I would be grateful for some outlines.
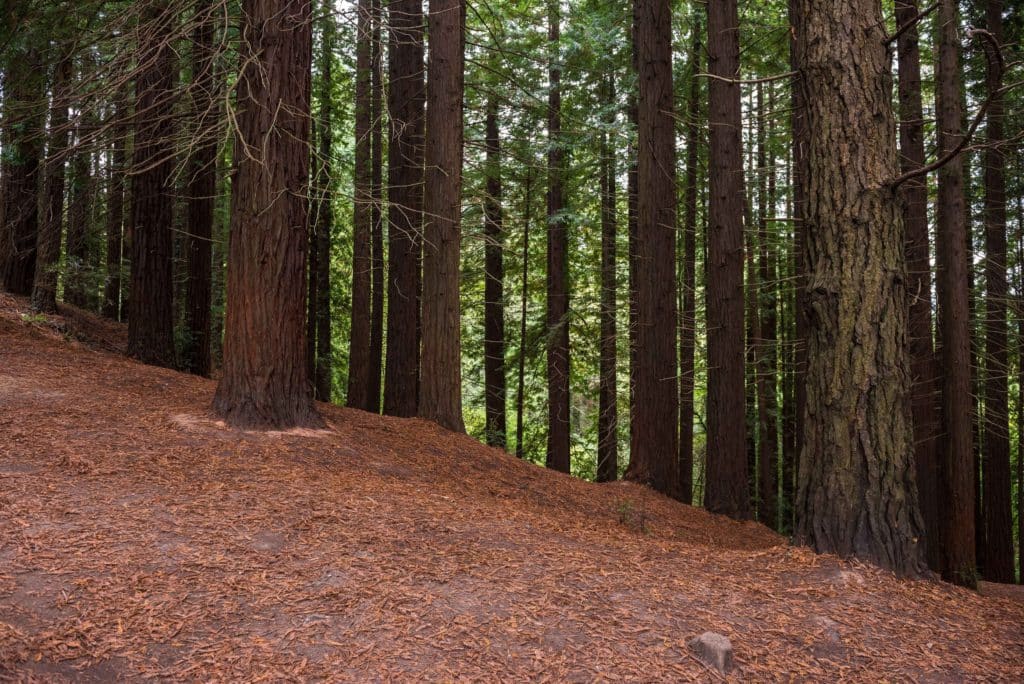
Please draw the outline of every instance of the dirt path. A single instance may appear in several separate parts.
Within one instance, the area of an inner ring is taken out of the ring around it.
[[[686,639],[707,630],[724,633],[736,648],[736,680],[805,679],[1024,680],[1024,604],[934,583],[898,581],[882,571],[795,549],[760,526],[729,521],[663,499],[629,484],[593,485],[544,470],[416,420],[390,419],[324,406],[329,430],[263,434],[228,430],[206,413],[214,383],[138,364],[64,339],[69,330],[20,319],[17,300],[0,300],[0,680],[82,681],[137,680],[396,680],[705,681],[717,678],[687,652]],[[102,329],[106,346],[115,345],[117,330]]]

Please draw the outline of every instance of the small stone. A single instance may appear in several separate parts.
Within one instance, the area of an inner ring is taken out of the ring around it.
[[[730,639],[720,634],[712,632],[706,632],[688,641],[688,647],[700,661],[724,674],[732,670],[733,666],[733,651]]]
[[[841,637],[838,623],[825,616],[817,615],[811,617],[809,621],[813,628],[829,641],[837,643],[841,642]]]

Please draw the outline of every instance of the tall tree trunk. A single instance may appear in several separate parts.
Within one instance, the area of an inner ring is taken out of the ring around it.
[[[908,181],[902,186],[908,280],[908,291],[911,295],[909,341],[912,378],[911,404],[913,421],[916,479],[922,516],[925,525],[928,560],[932,569],[938,569],[939,539],[936,458],[936,437],[939,429],[935,359],[932,338],[932,299],[927,207],[927,180],[924,176]],[[918,0],[896,0],[896,24],[911,26],[899,36],[897,43],[899,62],[900,161],[903,174],[925,164],[920,66],[919,33],[915,21],[918,13]]]
[[[903,219],[898,204],[887,183],[899,174],[888,57],[879,3],[875,0],[798,0],[803,29],[797,36],[806,103],[808,137],[803,169],[807,183],[806,208],[810,319],[804,444],[800,464],[800,484],[797,502],[797,540],[823,552],[859,557],[907,576],[916,576],[925,571],[922,524],[916,498],[909,409],[909,362],[904,344],[907,332]]]
[[[368,393],[372,366],[370,362],[372,277],[372,206],[372,138],[371,129],[374,124],[371,110],[372,68],[372,40],[373,36],[371,0],[359,0],[357,12],[355,103],[355,138],[353,228],[352,288],[347,406],[371,411]]]
[[[505,449],[507,442],[506,410],[504,272],[503,256],[504,246],[504,233],[502,199],[502,166],[498,119],[499,109],[497,96],[492,94],[488,100],[485,125],[486,173],[486,192],[484,200],[485,265],[484,363],[485,387],[486,437],[488,445]]]
[[[675,256],[676,205],[675,180],[675,147],[672,90],[671,10],[669,0],[634,0],[634,26],[638,60],[638,172],[637,243],[640,268],[636,285],[637,303],[637,341],[634,401],[636,405],[631,426],[630,462],[625,476],[672,496],[678,496],[678,406],[676,354],[677,314]]]
[[[92,154],[91,149],[92,117],[81,115],[76,132],[75,150],[71,158],[65,259],[64,300],[68,303],[80,308],[86,308],[88,304],[87,282],[90,276],[87,265],[89,248],[88,239],[91,227],[92,198],[95,184],[92,175]]]
[[[615,90],[613,76],[607,75],[602,80],[600,88],[601,106],[607,111],[601,133],[599,168],[600,180],[601,230],[601,282],[599,387],[598,418],[598,446],[596,479],[599,483],[612,481],[618,478],[617,347],[616,312],[617,285],[616,280],[616,157],[609,138],[615,123]]]
[[[420,341],[419,318],[420,261],[423,223],[424,139],[424,112],[425,94],[423,59],[423,20],[421,0],[391,0],[388,4],[390,19],[388,111],[390,122],[389,164],[388,279],[387,333],[384,399],[384,414],[408,418],[417,415]]]
[[[371,188],[370,224],[371,230],[371,313],[367,387],[365,409],[378,414],[381,408],[381,377],[383,353],[383,333],[385,285],[384,280],[383,195],[383,111],[382,32],[382,15],[381,0],[371,0],[371,88],[370,92]]]
[[[106,231],[107,263],[103,310],[103,315],[114,320],[122,320],[121,304],[122,294],[122,262],[124,243],[124,199],[126,163],[127,159],[126,144],[128,129],[124,122],[123,107],[119,102],[115,102],[112,117],[113,122],[108,181]]]
[[[985,388],[984,483],[985,578],[997,582],[1014,582],[1014,572],[1008,398],[1007,298],[1008,294],[1006,267],[1006,186],[1004,172],[1006,158],[1001,148],[989,146],[983,152],[984,193],[986,309],[985,326],[986,369]],[[997,96],[990,105],[987,115],[987,137],[989,145],[1002,141],[1004,111],[1002,98]],[[1002,17],[1003,0],[988,0],[986,4],[986,22],[989,31],[998,44],[1003,42]],[[987,85],[988,93],[995,93],[1002,86],[998,70],[990,69]]]
[[[793,435],[792,451],[783,468],[784,476],[783,495],[789,506],[789,526],[795,530],[795,506],[799,461],[803,448],[807,392],[806,388],[807,348],[809,325],[807,291],[808,266],[806,256],[808,226],[805,220],[806,213],[807,179],[804,169],[808,136],[807,113],[803,85],[799,79],[793,79],[791,87],[792,215],[794,222],[795,257],[794,262],[794,300]],[[800,0],[788,0],[788,12],[790,24],[790,64],[796,71],[802,62],[800,42],[796,38],[805,31]]]
[[[306,358],[304,315],[306,230],[308,209],[310,110],[310,74],[312,41],[310,0],[243,0],[243,34],[250,42],[243,47],[246,66],[238,81],[238,135],[235,148],[236,177],[232,187],[232,213],[229,251],[223,374],[215,394],[214,407],[232,426],[253,427],[317,426],[322,423],[314,408]]]
[[[975,472],[973,468],[972,432],[970,326],[967,243],[964,201],[963,160],[959,155],[939,170],[938,214],[939,250],[938,258],[940,293],[943,382],[942,411],[944,440],[941,448],[942,538],[941,573],[946,580],[970,586],[976,582],[974,509],[975,495]],[[942,156],[958,144],[961,134],[960,78],[958,61],[957,10],[954,0],[941,0],[938,14],[939,62],[937,77],[937,102],[938,154]]]
[[[524,435],[525,369],[527,334],[527,320],[529,273],[529,249],[530,227],[532,212],[532,192],[533,172],[532,168],[527,168],[524,186],[523,234],[521,288],[519,350],[516,413],[517,417],[516,426],[516,444],[515,453],[518,458],[524,458]]]
[[[636,132],[638,128],[638,109],[637,88],[632,88],[628,94],[626,112],[631,129],[627,152],[628,165],[627,174],[627,226],[628,298],[629,390],[629,420],[631,426],[635,419],[635,407],[637,356],[638,308],[637,297],[637,286],[639,275],[637,234],[638,224],[638,165]],[[635,21],[630,21],[629,37],[631,48],[631,63],[634,74],[638,74],[638,52],[635,28]]]
[[[765,121],[774,115],[773,107],[766,105],[763,92],[764,84],[757,84],[757,110],[758,114],[757,137],[759,261],[758,265],[760,334],[758,356],[758,415],[759,419],[758,466],[759,505],[758,520],[772,529],[776,528],[776,476],[778,435],[776,417],[777,377],[776,354],[776,314],[774,248],[768,234],[768,217],[774,201],[774,180],[768,188],[768,176],[773,174],[774,158],[768,160]]]
[[[738,518],[750,517],[744,421],[744,347],[743,236],[742,203],[739,198],[744,198],[739,85],[721,79],[736,79],[739,74],[738,17],[736,0],[723,0],[707,4],[709,73],[717,77],[709,80],[709,120],[710,134],[707,304],[708,358],[707,424],[708,432],[705,507],[710,511]]]
[[[561,130],[560,0],[547,0],[549,52],[548,134],[549,138],[547,212],[548,219],[547,272],[547,324],[548,328],[547,351],[548,413],[547,467],[564,472],[570,471],[570,383],[568,249],[567,220],[565,216],[564,181],[566,161],[566,150]]]
[[[148,8],[140,27],[139,41],[143,56],[139,61],[146,66],[136,81],[136,105],[133,168],[136,172],[131,179],[131,281],[128,308],[128,354],[146,363],[168,367],[174,365],[172,266],[173,234],[173,191],[170,180],[174,165],[174,91],[177,69],[174,47],[166,38],[174,32],[177,19],[177,8],[162,0]]]
[[[215,120],[219,113],[217,106],[219,96],[215,72],[214,25],[213,0],[197,0],[195,8],[196,26],[193,37],[193,64],[192,105],[194,131],[188,190],[188,222],[186,245],[188,275],[185,312],[186,341],[183,353],[183,369],[200,376],[209,376],[211,369],[212,240],[217,188],[217,152],[218,142]]]
[[[679,382],[680,421],[679,426],[679,498],[683,502],[691,505],[693,498],[695,350],[696,318],[696,280],[697,196],[699,149],[702,138],[700,122],[700,81],[696,76],[700,71],[702,27],[699,12],[694,12],[691,29],[693,41],[690,56],[691,76],[686,121],[686,181],[684,201],[684,242],[682,295]]]
[[[331,251],[334,217],[332,200],[334,188],[333,163],[333,101],[332,96],[335,37],[335,25],[333,3],[324,1],[323,28],[319,130],[319,149],[316,182],[317,211],[316,222],[316,270],[312,275],[315,280],[316,313],[313,321],[316,342],[313,374],[314,396],[319,401],[330,402],[332,398],[333,369],[331,335]],[[361,245],[353,249],[363,253],[363,271],[368,280],[369,269],[368,256],[369,247],[367,230]],[[368,326],[368,306],[363,303],[362,310]],[[353,298],[357,289],[353,282]],[[364,288],[370,288],[367,280]]]
[[[0,256],[0,283],[4,290],[21,295],[30,295],[34,284],[40,191],[39,173],[43,152],[44,86],[39,52],[31,47],[9,50],[9,61],[4,78],[2,164],[0,175]],[[15,4],[0,20],[8,23],[12,31],[18,18],[19,6]]]
[[[465,0],[430,0],[427,125],[425,186],[422,315],[422,350],[419,415],[452,431],[465,432],[462,412],[461,367],[460,270],[463,133],[464,27]]]
[[[57,313],[56,299],[64,201],[66,156],[69,142],[68,119],[68,89],[71,79],[71,57],[64,57],[55,67],[52,85],[52,98],[50,110],[50,137],[45,168],[43,214],[36,244],[36,261],[30,307],[36,312]]]

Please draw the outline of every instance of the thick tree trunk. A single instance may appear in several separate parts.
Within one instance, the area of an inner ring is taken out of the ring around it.
[[[183,352],[183,370],[202,376],[209,376],[211,369],[212,240],[217,188],[217,138],[215,121],[218,114],[219,95],[214,68],[214,25],[213,4],[211,0],[197,0],[194,20],[198,22],[193,37],[193,66],[192,109],[194,120],[193,142],[188,189],[188,223],[186,245],[188,277],[185,310],[186,340]]]
[[[45,99],[38,52],[33,48],[11,50],[4,80],[3,154],[0,178],[0,282],[4,290],[21,295],[30,295],[33,288],[36,259],[36,247],[39,224],[40,184],[39,174],[43,153],[43,117],[40,108]],[[8,22],[17,18],[17,7],[0,20]]]
[[[744,417],[744,322],[742,197],[744,198],[739,85],[720,80],[739,78],[738,14],[735,0],[708,3],[708,38],[709,72],[718,77],[709,80],[710,161],[709,166],[710,203],[709,208],[707,279],[708,380],[707,403],[707,425],[708,431],[705,506],[708,510],[738,518],[750,517]]]
[[[911,405],[912,409],[916,476],[921,512],[925,524],[927,552],[930,566],[937,570],[940,535],[938,524],[938,501],[936,459],[936,438],[939,430],[936,373],[932,335],[932,299],[926,176],[907,181],[902,187],[908,281],[908,291],[911,297],[909,339],[912,379]],[[900,160],[901,174],[922,166],[925,162],[918,28],[915,23],[898,38],[899,72]],[[900,26],[909,24],[918,14],[918,0],[896,0],[896,23]]]
[[[615,86],[612,75],[602,78],[600,93],[602,106],[607,112],[601,134],[599,167],[600,183],[601,231],[601,302],[600,311],[598,433],[598,446],[596,480],[600,482],[614,481],[618,476],[617,344],[616,315],[617,282],[616,273],[616,160],[614,149],[609,140],[609,131],[614,125]]]
[[[567,220],[565,216],[564,181],[566,161],[566,150],[561,131],[561,107],[560,4],[558,0],[547,0],[549,52],[548,134],[549,138],[547,212],[548,219],[547,272],[547,328],[548,433],[546,467],[565,472],[570,471],[570,382],[568,249]]]
[[[427,126],[424,215],[425,219],[424,236],[422,314],[422,352],[419,415],[452,431],[465,432],[462,412],[460,286],[461,208],[463,134],[464,26],[465,0],[430,0]]]
[[[971,586],[976,582],[974,507],[975,501],[975,471],[972,466],[973,459],[969,289],[968,282],[967,229],[965,219],[963,161],[958,156],[940,169],[937,212],[940,238],[938,256],[941,321],[941,350],[944,373],[942,399],[943,439],[940,462],[942,506],[941,516],[942,540],[941,572],[945,580]],[[961,136],[962,116],[960,96],[961,81],[958,62],[957,12],[954,0],[942,0],[938,13],[939,61],[937,76],[937,101],[938,155],[943,155],[957,145]]]
[[[36,261],[31,299],[31,306],[33,311],[53,314],[57,311],[56,296],[63,221],[66,156],[69,142],[67,97],[71,76],[71,59],[65,56],[55,67],[52,85],[52,98],[50,110],[50,135],[45,170],[43,195],[42,216],[36,244]]]
[[[1000,147],[987,147],[983,153],[984,193],[986,309],[985,326],[986,367],[985,390],[984,479],[985,578],[997,582],[1014,582],[1014,572],[1008,398],[1009,358],[1007,344],[1007,266],[1005,154]],[[990,144],[1002,141],[1004,110],[1002,98],[997,96],[990,105],[987,115],[987,139]],[[986,4],[986,21],[989,32],[999,44],[1003,41],[1002,18],[1003,0],[988,0]],[[998,71],[991,68],[987,84],[988,93],[994,93],[1002,86]]]
[[[236,176],[233,185],[224,354],[224,373],[215,393],[214,408],[231,424],[241,427],[319,426],[322,422],[314,410],[308,373],[304,322],[306,242],[309,175],[311,15],[310,0],[244,0],[242,7],[245,66],[238,83],[238,136],[235,149]]]
[[[168,367],[174,365],[172,266],[173,234],[173,190],[170,179],[174,166],[174,91],[177,68],[173,47],[165,38],[174,31],[178,11],[167,2],[158,2],[148,9],[140,30],[139,41],[143,56],[141,62],[147,65],[137,79],[134,148],[132,163],[135,173],[131,178],[131,281],[128,308],[128,354],[146,363]]]
[[[370,364],[372,276],[372,205],[372,128],[374,124],[371,111],[372,67],[372,40],[373,36],[371,0],[359,0],[357,12],[355,102],[354,132],[355,136],[353,227],[352,288],[347,405],[351,408],[369,410]]]
[[[316,340],[313,373],[314,397],[318,400],[330,403],[332,396],[333,366],[331,336],[331,246],[333,242],[334,218],[332,198],[334,191],[333,164],[333,72],[335,41],[335,25],[332,2],[324,1],[323,28],[319,129],[319,148],[316,183],[317,210],[316,223],[316,270],[311,274],[315,281],[316,310],[313,324]],[[368,252],[368,232],[358,249],[354,244],[354,252],[361,251],[364,256],[363,272],[369,274]],[[368,306],[363,305],[363,309],[368,323]],[[353,284],[353,298],[357,291]]]
[[[124,244],[124,200],[125,182],[124,178],[127,156],[126,149],[127,127],[123,122],[123,110],[121,104],[115,103],[112,118],[114,122],[109,161],[109,172],[107,202],[106,237],[107,261],[103,311],[103,315],[114,320],[122,320],[121,304],[122,294],[122,263]]]
[[[806,211],[810,317],[804,445],[800,461],[800,484],[797,502],[797,540],[823,552],[859,557],[909,577],[925,572],[922,523],[916,497],[909,409],[909,365],[905,346],[908,321],[906,301],[903,221],[898,202],[887,182],[898,175],[889,65],[880,6],[875,0],[799,0],[803,29],[797,36],[807,111],[808,137],[803,170],[807,183]]]
[[[390,20],[388,111],[390,118],[389,169],[388,278],[387,335],[384,398],[384,414],[408,418],[417,415],[420,341],[419,318],[420,264],[423,223],[424,142],[424,114],[423,23],[421,0],[391,0],[388,5]]]
[[[637,238],[639,269],[636,286],[637,302],[637,337],[634,412],[631,428],[630,461],[626,477],[672,496],[678,496],[678,406],[676,354],[677,317],[675,255],[676,205],[675,182],[675,149],[672,87],[671,10],[669,0],[634,0],[634,25],[638,62],[638,175]]]
[[[504,249],[504,232],[502,198],[502,166],[498,119],[499,110],[497,96],[492,94],[488,100],[485,125],[486,173],[486,191],[484,203],[485,265],[484,360],[486,440],[489,445],[505,449],[507,442],[506,407],[504,273],[503,253]]]
[[[370,93],[371,187],[370,225],[371,229],[371,315],[365,410],[379,414],[381,407],[381,377],[383,353],[383,333],[385,285],[384,280],[383,179],[383,93],[381,9],[381,0],[371,0],[371,89]]]
[[[678,460],[679,464],[679,499],[688,504],[693,502],[694,424],[695,351],[696,317],[696,280],[697,194],[699,149],[702,139],[700,121],[700,83],[695,74],[700,73],[702,28],[698,15],[695,11],[692,27],[693,41],[690,57],[691,75],[686,122],[686,180],[684,202],[684,251],[682,269],[682,306],[680,314],[680,326],[681,330],[679,372],[679,405],[680,411]]]
[[[92,175],[92,155],[91,151],[92,117],[81,116],[76,132],[76,148],[71,158],[65,259],[64,290],[64,301],[80,308],[87,308],[89,299],[87,284],[90,278],[88,263],[93,193],[95,184]]]

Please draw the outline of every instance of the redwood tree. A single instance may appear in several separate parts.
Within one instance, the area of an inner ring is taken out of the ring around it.
[[[216,391],[213,408],[231,424],[242,427],[280,427],[320,425],[320,420],[314,409],[305,356],[305,260],[309,170],[311,31],[311,0],[243,0],[244,67],[238,82],[238,132],[235,148],[236,175],[232,188],[224,356],[224,372]]]
[[[390,128],[388,194],[389,211],[388,230],[388,264],[387,335],[384,398],[384,414],[411,418],[417,414],[418,396],[420,331],[419,324],[420,254],[422,245],[423,213],[424,115],[425,92],[423,62],[423,17],[421,0],[392,0],[388,5],[390,24],[388,106]]]
[[[914,484],[911,429],[908,403],[909,367],[905,344],[908,322],[906,303],[903,218],[890,182],[899,174],[887,47],[878,0],[799,0],[802,28],[797,37],[807,116],[807,145],[803,168],[807,184],[806,203],[809,324],[806,410],[797,507],[797,540],[820,551],[861,558],[911,577],[924,572],[923,530]]]
[[[486,185],[484,200],[485,266],[484,341],[485,410],[486,416],[486,440],[489,445],[505,449],[507,442],[505,351],[504,260],[504,220],[502,202],[502,169],[499,130],[499,103],[496,95],[491,95],[488,101],[485,121]]]
[[[566,161],[566,148],[562,138],[561,119],[560,6],[559,0],[547,0],[549,89],[548,94],[548,177],[547,210],[548,223],[547,238],[547,366],[548,410],[547,467],[567,473],[570,469],[570,394],[568,246],[567,219],[565,215],[564,180]]]
[[[732,80],[738,78],[739,57],[737,4],[735,0],[708,3],[709,102],[710,149],[709,154],[709,207],[707,275],[707,340],[708,348],[706,509],[742,519],[749,516],[748,479],[744,401],[743,199],[744,195],[741,125],[740,87]]]
[[[615,92],[613,76],[602,76],[600,89],[601,105],[605,110],[600,142],[599,167],[601,234],[601,288],[600,305],[598,445],[596,480],[600,482],[614,481],[618,476],[618,418],[617,395],[617,315],[616,236],[617,230],[616,207],[616,156],[609,135],[615,124]]]
[[[174,46],[166,37],[176,29],[177,9],[173,3],[156,1],[146,9],[139,31],[142,70],[136,80],[135,132],[132,165],[136,172],[131,178],[131,282],[128,306],[128,354],[146,363],[171,367],[175,361],[173,331],[172,272],[173,184],[169,181],[175,164],[173,144],[175,105],[173,94],[176,82],[177,67]]]
[[[637,323],[634,410],[631,426],[630,462],[626,476],[670,495],[678,493],[677,433],[678,399],[676,384],[676,299],[675,242],[676,216],[674,123],[672,93],[671,11],[669,0],[634,0],[634,26],[638,63],[638,182],[637,215],[638,278],[636,283]]]
[[[459,432],[465,432],[462,411],[460,285],[461,208],[463,135],[464,23],[465,9],[464,0],[429,0],[429,39],[425,191],[422,314],[422,347],[419,416],[431,420],[448,429]]]

